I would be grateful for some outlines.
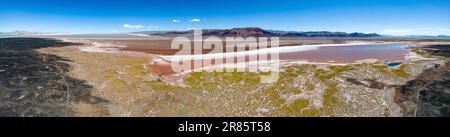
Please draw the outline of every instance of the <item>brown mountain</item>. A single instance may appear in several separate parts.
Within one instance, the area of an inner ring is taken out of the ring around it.
[[[277,36],[277,34],[269,32],[260,28],[256,27],[247,27],[245,28],[241,28],[223,29],[224,30],[216,29],[206,30],[203,32],[203,36],[209,36],[228,37],[248,37],[252,36],[256,37],[260,37]]]
[[[301,32],[293,31],[270,31],[266,30],[256,27],[246,27],[242,28],[222,29],[202,29],[202,35],[205,36],[229,37],[251,37],[249,36],[258,37],[268,37],[272,36],[285,37],[376,37],[381,35],[374,33],[369,34],[361,33],[352,33],[338,32],[320,31]],[[167,36],[171,37],[180,36],[185,36],[190,37],[194,36],[194,30],[189,30],[187,31],[178,31],[156,32],[149,31],[139,32],[135,32],[138,33],[151,35],[158,36]]]

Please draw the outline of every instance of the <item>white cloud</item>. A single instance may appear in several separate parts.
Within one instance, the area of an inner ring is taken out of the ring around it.
[[[139,25],[133,25],[127,24],[123,24],[123,27],[129,29],[139,29],[144,27],[145,26]]]
[[[383,31],[384,34],[393,35],[450,35],[450,29],[448,28],[418,28],[414,29],[388,29]]]
[[[178,23],[182,21],[174,19],[173,19],[172,22],[174,23]]]
[[[197,28],[193,27],[189,27],[189,28],[186,29],[188,30],[195,30]]]
[[[191,22],[200,22],[201,20],[197,18],[194,18],[189,21]]]

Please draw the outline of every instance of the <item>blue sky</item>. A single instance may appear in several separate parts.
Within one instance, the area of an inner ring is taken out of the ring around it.
[[[203,0],[152,0],[30,0],[0,0],[0,32],[6,32],[19,30],[45,32],[95,33],[125,32],[151,30],[185,30],[191,28],[222,28],[245,27],[260,27],[266,29],[303,31],[314,31],[318,30],[352,32],[372,32],[395,35],[436,35],[441,34],[450,35],[450,0],[444,0],[322,0]]]

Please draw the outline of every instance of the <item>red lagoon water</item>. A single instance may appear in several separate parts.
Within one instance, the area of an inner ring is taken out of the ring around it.
[[[340,63],[354,63],[355,61],[367,59],[377,59],[383,61],[400,61],[405,59],[405,55],[408,54],[408,50],[404,47],[411,45],[408,43],[374,43],[372,44],[352,44],[330,45],[312,45],[300,46],[280,47],[279,54],[279,58],[282,60],[298,60],[312,62],[325,63],[329,62]],[[156,58],[149,63],[149,67],[154,71],[161,74],[170,74],[174,73],[171,68],[171,61],[170,56],[161,56],[163,57]],[[214,54],[210,54],[207,56],[214,56]],[[194,69],[199,69],[197,68],[191,68]]]
[[[297,52],[288,52],[280,53],[280,59],[285,60],[305,60],[311,62],[327,62],[332,61],[338,63],[353,63],[358,60],[369,59],[377,59],[383,61],[396,61],[403,60],[408,51],[405,47],[410,44],[406,43],[380,43],[378,44],[367,44],[355,45],[333,46],[320,46],[316,49]]]

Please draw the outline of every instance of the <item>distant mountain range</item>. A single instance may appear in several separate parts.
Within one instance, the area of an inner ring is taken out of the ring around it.
[[[450,38],[450,36],[446,35],[431,36],[427,35],[408,35],[408,37],[412,37],[425,38]]]
[[[64,33],[54,33],[42,32],[38,32],[22,31],[14,31],[12,32],[0,32],[0,36],[7,37],[22,36],[31,36],[46,35],[59,35]]]
[[[247,37],[251,36],[258,37],[269,37],[273,36],[280,37],[339,37],[346,38],[344,37],[355,38],[383,37],[414,38],[420,38],[443,39],[450,39],[450,35],[439,35],[435,36],[425,35],[407,35],[403,36],[387,35],[380,35],[376,33],[362,33],[358,32],[350,33],[343,32],[321,31],[294,31],[272,30],[266,30],[256,27],[245,27],[243,28],[221,29],[203,29],[202,32],[203,36],[231,37]],[[90,33],[84,34],[60,33],[56,32],[38,32],[22,31],[4,32],[0,32],[0,37],[5,37],[28,36],[42,36],[65,35],[81,35],[85,36],[94,35],[120,35],[127,34],[125,35],[146,36],[161,36],[174,37],[179,36],[194,37],[194,30],[188,30],[186,31],[146,31],[118,33],[110,33],[88,34]]]
[[[431,35],[405,35],[401,36],[400,34],[400,36],[396,35],[383,35],[383,37],[399,38],[410,38],[425,39],[450,39],[450,36],[446,35],[439,35],[435,36]]]
[[[247,37],[251,36],[260,37],[268,37],[272,36],[285,37],[378,37],[382,35],[374,33],[368,33],[370,34],[356,32],[352,33],[339,32],[321,31],[309,31],[305,32],[295,31],[290,31],[270,30],[266,30],[256,27],[246,27],[244,28],[220,29],[203,29],[202,31],[204,36],[230,37]],[[138,34],[145,34],[153,36],[167,36],[171,37],[178,36],[194,36],[193,30],[186,31],[150,31],[132,32]]]

